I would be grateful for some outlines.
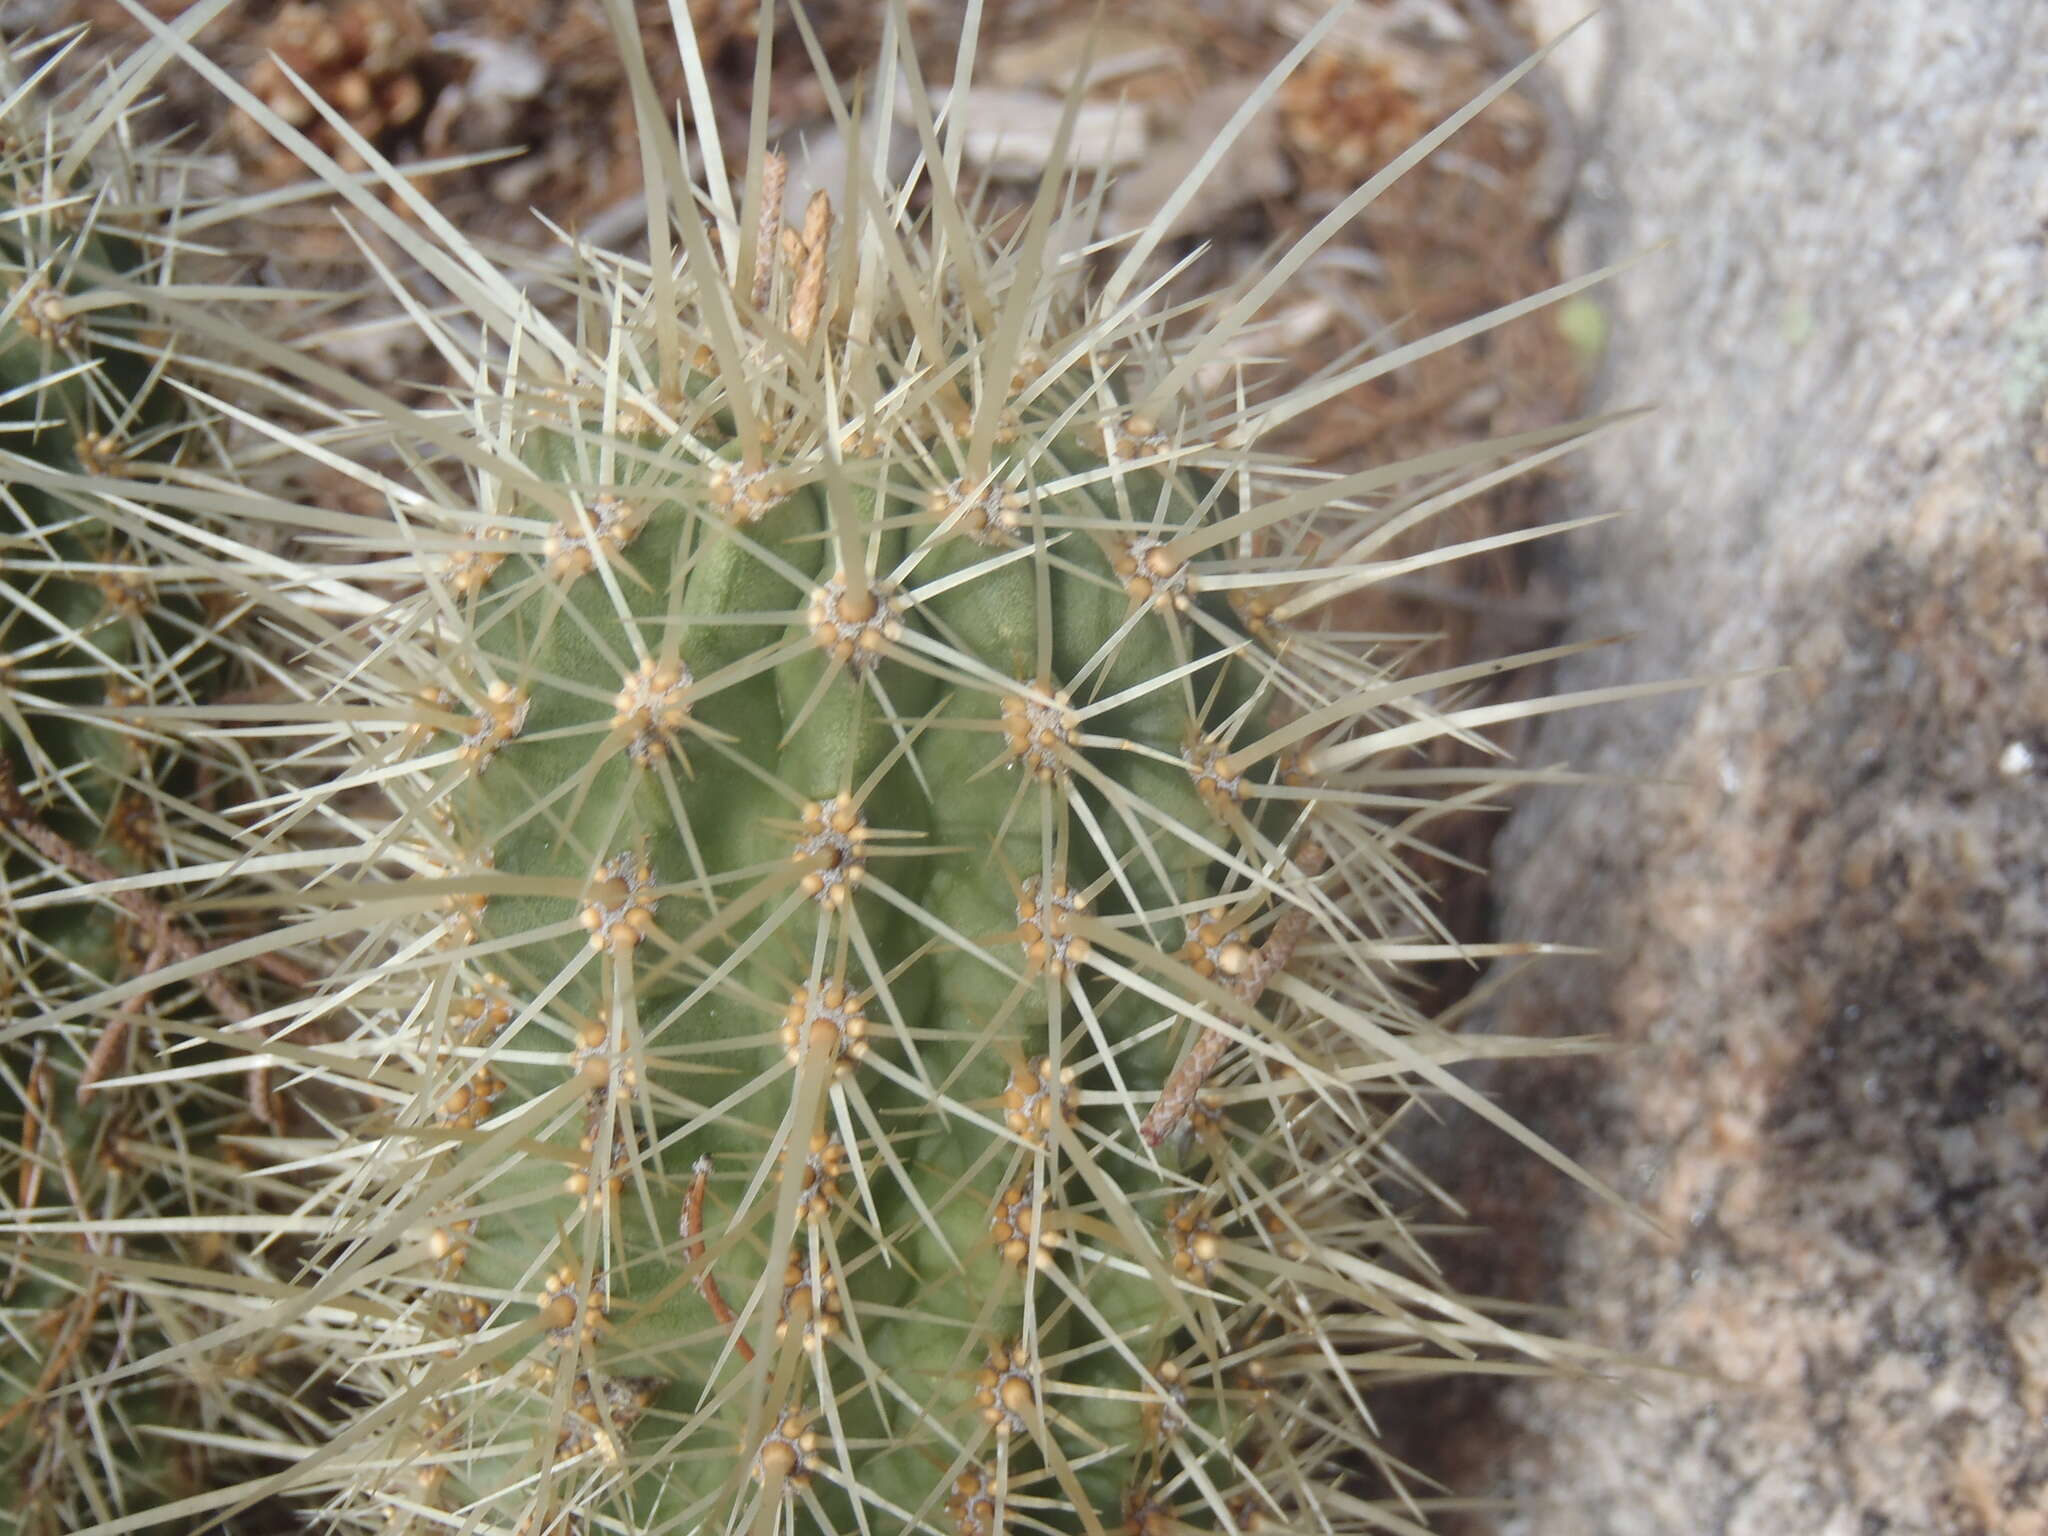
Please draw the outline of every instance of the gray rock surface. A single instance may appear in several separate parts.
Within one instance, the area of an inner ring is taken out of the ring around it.
[[[1496,855],[1505,932],[1602,946],[1604,962],[1559,961],[1518,987],[1492,1023],[1507,1032],[1611,1032],[1624,1048],[1608,1061],[1491,1079],[1502,1100],[1653,1215],[1665,1235],[1648,1236],[1465,1120],[1441,1134],[1473,1212],[1498,1235],[1464,1245],[1462,1279],[1481,1292],[1569,1305],[1564,1331],[1716,1379],[1635,1377],[1623,1391],[1549,1382],[1466,1399],[1403,1398],[1408,1449],[1462,1491],[1521,1501],[1464,1528],[1525,1536],[2043,1536],[2048,1530],[2048,471],[2048,7],[2035,0],[1607,0],[1614,88],[1577,218],[1590,256],[1668,245],[1617,284],[1606,404],[1655,402],[1656,416],[1606,440],[1584,463],[1582,510],[1630,513],[1561,549],[1581,635],[1641,632],[1566,669],[1565,689],[1786,663],[1787,675],[1553,719],[1525,757],[1676,779],[1680,787],[1560,791],[1518,809]]]

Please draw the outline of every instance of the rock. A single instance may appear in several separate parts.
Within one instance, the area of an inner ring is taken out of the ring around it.
[[[935,91],[934,104],[940,111],[961,110],[963,154],[967,161],[996,178],[1036,182],[1053,159],[1066,109],[1063,98],[1048,91],[977,86],[970,90],[962,108],[953,108],[951,90]],[[1147,155],[1147,133],[1143,113],[1125,104],[1088,101],[1075,112],[1061,164],[1085,172],[1100,172],[1140,163]],[[908,119],[916,109],[906,93],[899,115]]]
[[[1173,129],[1137,169],[1119,178],[1112,190],[1104,222],[1106,233],[1120,236],[1152,225],[1195,165],[1206,156],[1232,118],[1260,86],[1264,76],[1247,76],[1222,82],[1202,92],[1178,114]],[[1277,107],[1270,98],[1246,124],[1194,196],[1187,201],[1168,224],[1169,238],[1212,229],[1237,207],[1286,192],[1292,177],[1280,143]]]
[[[1610,1032],[1624,1049],[1593,1066],[1512,1067],[1486,1081],[1504,1103],[1655,1218],[1657,1237],[1457,1118],[1424,1149],[1492,1237],[1466,1243],[1455,1279],[1479,1293],[1568,1305],[1563,1330],[1696,1375],[1633,1377],[1621,1391],[1562,1381],[1385,1399],[1402,1450],[1463,1493],[1517,1502],[1445,1528],[1520,1536],[2043,1536],[2048,1523],[2048,472],[2048,11],[2028,0],[1845,8],[1817,0],[1617,0],[1613,107],[1581,193],[1579,233],[1591,257],[1676,239],[1616,285],[1606,404],[1657,402],[1656,416],[1606,439],[1585,460],[1576,512],[1629,511],[1561,551],[1580,636],[1639,630],[1639,640],[1577,658],[1557,681],[1565,689],[1785,663],[1789,673],[1547,721],[1524,758],[1678,780],[1680,786],[1550,792],[1518,809],[1495,853],[1504,932],[1602,946],[1605,962],[1560,961],[1511,988],[1491,1027],[1528,1033]]]

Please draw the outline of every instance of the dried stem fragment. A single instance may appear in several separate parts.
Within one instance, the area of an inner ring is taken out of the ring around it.
[[[709,1157],[698,1159],[693,1169],[693,1179],[686,1197],[680,1231],[687,1262],[694,1265],[702,1262],[704,1252],[702,1211],[711,1165]],[[710,1270],[707,1266],[698,1277],[697,1286],[710,1306],[717,1321],[729,1328],[737,1324],[738,1318],[724,1299]],[[734,1336],[733,1343],[744,1360],[753,1361],[756,1352],[743,1337]]]
[[[1139,1128],[1146,1145],[1157,1147],[1183,1120],[1207,1077],[1220,1063],[1231,1041],[1220,1030],[1203,1030],[1168,1079],[1154,1105]],[[1248,1006],[1255,1005],[1273,976],[1283,969],[1308,929],[1311,913],[1296,905],[1283,913],[1243,974],[1235,979],[1230,989]],[[1329,855],[1319,843],[1308,844],[1294,861],[1302,877],[1312,879],[1328,867]]]

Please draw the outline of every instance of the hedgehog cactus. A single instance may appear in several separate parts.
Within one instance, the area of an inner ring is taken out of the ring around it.
[[[292,1143],[293,1166],[328,1176],[298,1230],[322,1235],[272,1317],[279,1334],[325,1354],[361,1408],[324,1451],[262,1487],[318,1489],[351,1522],[376,1510],[421,1529],[920,1532],[1413,1528],[1419,1505],[1359,1497],[1341,1482],[1361,1458],[1381,1463],[1360,1382],[1482,1352],[1555,1353],[1440,1289],[1384,1189],[1386,1127],[1425,1090],[1492,1112],[1447,1069],[1476,1052],[1402,1001],[1402,963],[1485,951],[1442,943],[1399,858],[1432,816],[1513,776],[1419,766],[1415,745],[1568,701],[1445,709],[1442,695],[1513,662],[1401,677],[1391,637],[1345,632],[1329,605],[1355,589],[1456,553],[1391,559],[1391,539],[1581,436],[1570,428],[1340,476],[1300,467],[1262,445],[1317,404],[1455,336],[1351,359],[1288,393],[1267,392],[1228,349],[1269,296],[1378,191],[1513,83],[1512,76],[1390,166],[1247,288],[1158,317],[1159,247],[1193,179],[1149,230],[1102,250],[1068,159],[1077,95],[1031,205],[997,234],[963,191],[959,125],[934,112],[893,7],[864,116],[820,76],[853,151],[843,181],[795,205],[758,111],[742,184],[728,182],[700,67],[683,39],[705,185],[695,186],[620,6],[650,192],[645,259],[570,247],[571,324],[529,300],[394,173],[378,196],[192,50],[186,55],[454,296],[464,324],[408,296],[407,313],[463,381],[450,409],[403,407],[305,354],[250,344],[247,357],[345,405],[319,456],[391,498],[392,518],[326,517],[408,591],[347,632],[311,629],[319,703],[276,716],[336,772],[279,793],[282,815],[343,829],[280,945],[357,926],[352,957],[294,1015],[347,1035],[294,1065],[373,1106],[351,1134]],[[899,115],[915,122],[924,157],[901,185],[878,150]],[[1319,27],[1228,126],[1227,142],[1322,34]],[[1596,281],[1599,273],[1463,328],[1469,334]]]
[[[228,1393],[205,1400],[187,1360],[142,1373],[134,1364],[202,1327],[175,1295],[133,1285],[132,1265],[213,1261],[220,1237],[154,1234],[230,1203],[216,1132],[248,1116],[232,1078],[174,1075],[144,1084],[123,1083],[140,1040],[176,1019],[205,1029],[250,1016],[229,982],[204,960],[205,936],[165,907],[157,873],[219,853],[217,796],[235,775],[233,763],[184,750],[142,720],[191,708],[241,677],[216,628],[225,618],[196,550],[137,503],[206,455],[211,416],[165,379],[177,349],[148,326],[138,292],[174,287],[186,259],[180,226],[199,206],[183,194],[184,167],[166,150],[132,138],[118,106],[142,86],[148,66],[131,62],[94,100],[48,88],[56,46],[32,45],[0,63],[0,513],[0,1177],[0,1478],[21,1531],[46,1536],[170,1501],[204,1481],[206,1454],[155,1434],[164,1424],[207,1425],[228,1408]]]
[[[977,1497],[1023,1511],[1116,1511],[1238,1440],[1253,1406],[1240,1381],[1272,1259],[1225,1257],[1280,1214],[1271,1115],[1226,1093],[1203,1105],[1192,1151],[1154,1152],[1191,1108],[1202,1038],[1250,1028],[1254,1002],[1311,922],[1352,943],[1340,899],[1301,868],[1362,829],[1306,817],[1319,777],[1273,709],[1315,683],[1287,667],[1231,549],[1256,544],[1225,462],[1180,414],[1156,428],[1116,396],[1128,367],[1086,317],[986,267],[986,311],[928,316],[881,315],[857,349],[834,311],[830,203],[818,192],[786,261],[769,241],[745,308],[688,295],[677,313],[681,388],[612,410],[572,399],[560,419],[506,424],[522,475],[492,521],[509,539],[458,555],[432,651],[433,708],[463,717],[424,760],[464,882],[469,953],[494,973],[502,1060],[454,1088],[454,1118],[469,1130],[480,1097],[524,1127],[525,1158],[469,1179],[466,1214],[437,1231],[457,1286],[537,1306],[535,1404],[565,1412],[555,1452],[685,1434],[655,1507],[682,1511],[732,1493],[734,1468],[842,1530],[886,1511],[974,1526]],[[621,293],[621,348],[649,340],[663,310]]]
[[[195,671],[196,606],[155,592],[146,560],[92,502],[88,487],[125,474],[135,457],[165,456],[192,427],[140,341],[138,309],[95,285],[98,274],[148,282],[161,257],[140,242],[160,213],[145,203],[156,168],[113,159],[109,143],[78,143],[79,116],[52,109],[34,80],[14,82],[0,106],[0,454],[8,486],[0,523],[0,804],[39,814],[102,867],[135,868],[150,833],[145,798],[122,787],[148,768],[150,754],[106,716]],[[110,978],[118,966],[110,907],[102,902],[45,913],[12,938],[24,973],[82,968],[89,977]],[[67,873],[44,853],[51,875]]]

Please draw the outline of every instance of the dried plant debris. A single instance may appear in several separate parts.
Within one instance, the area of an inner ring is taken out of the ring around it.
[[[349,0],[337,6],[290,0],[257,36],[265,56],[248,72],[248,83],[270,108],[352,169],[364,162],[338,127],[322,118],[309,93],[342,117],[350,131],[371,145],[385,145],[421,124],[438,84],[430,31],[411,0]],[[296,160],[281,155],[245,113],[236,115],[238,135],[251,157],[281,178],[301,173]]]

